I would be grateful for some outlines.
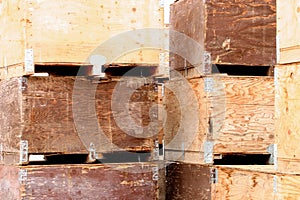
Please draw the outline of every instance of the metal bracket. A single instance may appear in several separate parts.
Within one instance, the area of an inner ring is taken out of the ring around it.
[[[278,186],[278,182],[277,177],[278,176],[274,175],[273,182],[274,186],[273,184],[273,190],[275,194],[277,193],[278,189],[277,190]]]
[[[211,180],[210,178],[211,184],[216,184],[218,181],[218,169],[214,168],[211,168],[210,172],[210,176]]]
[[[205,92],[213,92],[214,90],[214,79],[211,77],[208,77],[204,78],[204,86]]]
[[[159,6],[160,8],[164,8],[165,2],[165,0],[159,0]]]
[[[153,175],[152,176],[152,180],[157,181],[159,180],[159,168],[157,167],[153,167],[152,169]]]
[[[23,164],[28,163],[28,141],[26,140],[21,140],[20,143],[20,164]]]
[[[34,56],[33,49],[26,49],[25,52],[25,72],[26,74],[30,74],[34,73],[35,69],[34,71]]]
[[[28,78],[24,77],[21,77],[19,80],[19,87],[21,88],[19,88],[22,92],[27,90],[28,86]]]
[[[90,158],[94,160],[95,158],[96,160],[96,151],[95,146],[92,142],[91,144],[90,142],[89,153]]]
[[[203,71],[205,75],[213,73],[212,72],[212,64],[211,57],[211,53],[209,52],[204,51],[203,56]]]
[[[207,164],[213,164],[214,160],[213,152],[214,142],[210,141],[206,141],[204,144],[204,162]]]
[[[267,148],[267,152],[271,154],[270,158],[269,159],[268,163],[275,166],[276,170],[277,168],[277,147],[278,149],[277,144],[273,144],[271,145]]]
[[[154,148],[153,152],[154,150],[153,155],[154,153],[153,158],[154,161],[158,161],[159,159],[159,142],[157,138],[154,143]]]
[[[19,180],[20,184],[25,184],[26,183],[28,174],[27,169],[20,169],[19,172]]]

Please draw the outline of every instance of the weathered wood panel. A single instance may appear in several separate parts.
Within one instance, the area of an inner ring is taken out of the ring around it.
[[[276,0],[266,0],[256,1],[252,0],[242,1],[243,0],[219,1],[213,0],[209,1],[187,0],[183,0],[174,3],[171,7],[171,30],[177,31],[186,35],[192,38],[202,46],[203,50],[211,53],[213,64],[220,64],[243,65],[260,66],[267,66],[276,64]],[[182,58],[171,55],[171,66],[176,69],[187,66]],[[189,49],[182,42],[171,35],[170,50],[179,47]]]
[[[167,166],[167,173],[166,177],[167,181],[166,199],[217,199],[228,199],[232,200],[249,199],[274,199],[276,194],[274,190],[274,178],[275,174],[273,169],[268,166],[260,166],[258,170],[256,166],[214,166],[214,167],[203,165],[179,163],[173,163]]]
[[[280,64],[296,62],[300,61],[299,53],[300,55],[300,40],[298,34],[300,30],[299,19],[300,15],[299,14],[299,2],[296,0],[281,0],[277,2],[277,38],[278,40],[277,45],[278,57],[277,59]]]
[[[0,198],[9,200],[28,199],[85,199],[89,200],[94,199],[158,199],[159,189],[158,181],[153,180],[153,168],[158,166],[150,163],[141,163],[139,164],[117,164],[95,165],[73,165],[31,166],[22,167],[10,166],[0,166],[0,183],[1,187]],[[22,180],[18,177],[23,173]]]
[[[207,199],[207,200],[211,199],[211,196],[210,169],[208,166],[196,165],[177,163],[172,163],[167,166],[166,185],[166,200],[172,200],[179,199],[177,200],[199,199]]]
[[[299,93],[300,84],[299,80],[300,74],[300,67],[299,62],[295,64],[276,66],[275,80],[276,86],[276,103],[275,107],[276,123],[276,142],[278,145],[278,166],[280,171],[285,172],[300,172],[300,167],[299,163],[300,157],[300,148],[298,142],[300,139],[299,128],[300,128],[298,120],[300,118],[299,111],[300,102]]]
[[[153,139],[157,137],[158,131],[162,127],[153,116],[157,116],[157,109],[150,109],[157,106],[157,91],[154,84],[150,82],[136,89],[130,88],[133,81],[124,81],[123,85],[121,89],[116,89],[119,82],[120,81],[94,82],[86,78],[64,77],[49,76],[51,77],[41,77],[15,78],[8,81],[3,81],[0,83],[1,91],[1,123],[0,130],[2,149],[6,154],[15,153],[19,153],[20,149],[20,140],[27,140],[29,145],[29,153],[37,153],[41,154],[54,153],[74,154],[83,153],[88,153],[90,147],[90,143],[94,143],[97,152],[102,153],[114,151],[151,151],[153,147]],[[132,92],[128,99],[122,99],[114,100],[112,96],[116,90],[120,98],[126,97],[127,90]],[[134,78],[137,82],[145,79]],[[121,121],[125,114],[127,118]],[[147,127],[150,123],[154,123],[154,125]],[[117,103],[117,107],[111,107]]]
[[[166,150],[177,151],[182,154],[184,144],[185,156],[187,160],[189,154],[194,154],[200,161],[199,152],[203,154],[206,150],[204,145],[206,141],[213,141],[213,153],[217,154],[236,153],[254,153],[262,154],[267,153],[267,147],[274,143],[274,100],[275,96],[274,91],[274,79],[269,77],[242,77],[220,76],[216,75],[214,76],[190,79],[188,81],[182,80],[173,80],[166,84],[166,91],[164,99],[164,104],[166,111],[166,124],[164,129],[166,142]],[[183,98],[188,98],[187,102],[182,101]],[[189,114],[195,112],[196,116]],[[172,142],[176,139],[176,143]]]
[[[159,0],[127,1],[123,0],[115,1],[93,0],[45,1],[31,0],[27,1],[17,0],[5,0],[0,3],[1,8],[0,19],[2,25],[0,29],[1,40],[0,77],[5,78],[22,75],[33,72],[28,72],[24,67],[25,53],[25,49],[33,49],[34,55],[34,62],[38,64],[47,63],[76,63],[78,64],[89,63],[88,59],[91,53],[99,46],[108,40],[126,31],[130,31],[145,28],[163,28],[163,9],[160,5]],[[105,54],[109,61],[114,61],[117,63],[138,63],[155,64],[159,63],[159,50],[147,50],[142,46],[145,44],[135,44],[138,39],[131,35],[123,36],[123,38],[115,39],[115,43],[111,43],[110,50],[102,48],[102,53]],[[113,56],[113,52],[120,52],[116,49],[128,49],[124,47],[130,42],[140,48],[129,49],[136,52],[122,52],[118,55]],[[151,39],[146,38],[145,40],[151,41]],[[11,66],[14,69],[12,74]],[[16,69],[15,65],[19,65]]]

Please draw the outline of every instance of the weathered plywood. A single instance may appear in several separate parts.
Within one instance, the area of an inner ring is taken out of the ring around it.
[[[163,29],[163,9],[160,5],[159,0],[145,0],[141,1],[127,0],[112,1],[96,0],[71,0],[67,1],[51,0],[44,1],[34,0],[25,1],[19,0],[5,0],[0,3],[1,8],[0,17],[1,26],[0,31],[1,38],[0,77],[5,78],[22,75],[33,72],[24,68],[25,54],[25,49],[33,49],[34,55],[34,63],[38,64],[53,63],[66,63],[89,64],[89,58],[92,52],[99,47],[102,47],[98,54],[105,54],[109,62],[124,63],[134,63],[155,64],[159,64],[159,54],[162,50],[147,50],[144,44],[137,44],[134,42],[144,41],[146,45],[152,38],[144,35],[130,34],[119,36],[123,32],[146,28],[152,28]],[[7,69],[16,65],[20,65],[15,75]],[[103,46],[112,37],[116,38],[112,41]],[[133,47],[128,45],[136,45]]]
[[[295,0],[281,0],[277,2],[277,40],[278,38],[277,45],[278,57],[277,59],[280,64],[296,62],[300,62],[299,52],[300,54],[300,40],[298,34],[300,30],[299,20],[300,16],[299,11],[299,1]]]
[[[73,165],[31,166],[22,167],[10,166],[0,166],[0,186],[1,184],[0,198],[9,200],[34,199],[101,199],[147,199],[151,200],[158,199],[159,190],[161,189],[158,185],[158,181],[152,179],[154,175],[153,170],[157,165],[149,163],[142,163],[138,164],[117,164],[95,165]]]
[[[213,154],[241,153],[244,154],[263,154],[268,153],[267,147],[274,143],[274,79],[269,77],[244,77],[222,76],[214,76],[195,78],[187,80],[183,79],[175,79],[166,84],[166,90],[164,100],[164,104],[166,111],[166,121],[164,130],[166,142],[166,153],[167,159],[173,160],[172,156],[167,156],[173,154],[176,161],[184,152],[185,160],[194,160],[187,158],[191,156],[197,158],[198,162],[203,163],[204,154],[211,150],[205,146],[207,141],[213,142]]]
[[[171,7],[171,30],[180,32],[191,38],[202,47],[203,50],[211,53],[212,61],[215,64],[247,65],[256,66],[267,66],[276,64],[276,0],[262,0],[258,1],[250,0],[245,1],[239,0],[221,0],[202,1],[196,0],[182,0],[174,3]],[[181,38],[170,35],[170,50],[178,48],[192,50],[186,45],[189,43],[183,43]],[[172,54],[170,58],[171,66],[176,69],[188,66],[185,62],[184,58]],[[190,54],[195,53],[191,51]]]
[[[268,166],[260,166],[260,170],[255,166],[216,166],[212,167],[204,165],[177,163],[173,163],[167,166],[167,172],[166,176],[167,182],[166,199],[225,199],[236,200],[245,199],[245,200],[252,199],[274,199],[276,194],[274,188],[274,171]]]
[[[104,153],[116,151],[151,151],[153,147],[153,142],[162,126],[157,121],[157,109],[151,109],[157,107],[157,91],[154,84],[150,81],[145,85],[135,86],[138,82],[147,80],[143,78],[136,78],[120,81],[104,81],[96,82],[85,78],[49,76],[51,77],[28,77],[14,78],[0,83],[1,107],[0,143],[2,147],[1,153],[10,154],[18,154],[20,150],[20,140],[27,140],[29,145],[29,153],[41,154],[56,153],[71,154],[88,153],[91,143],[93,143],[96,151],[100,153]],[[115,92],[118,96],[118,100],[114,99]],[[122,88],[118,88],[121,84]]]
[[[299,135],[300,128],[298,120],[300,118],[299,111],[300,102],[299,93],[300,84],[299,80],[300,74],[300,64],[291,64],[289,65],[276,66],[275,80],[276,84],[276,103],[275,108],[276,112],[276,142],[278,145],[278,164],[279,170],[285,172],[289,171],[300,172],[300,167],[299,163],[300,157],[300,149],[298,141],[300,140],[300,133]]]

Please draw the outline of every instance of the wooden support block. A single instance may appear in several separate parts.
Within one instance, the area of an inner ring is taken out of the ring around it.
[[[300,90],[300,66],[299,62],[294,64],[280,65],[276,66],[275,71],[275,90],[276,96],[275,100],[276,130],[276,142],[278,145],[278,170],[282,172],[289,172],[300,173],[300,148],[299,144],[300,138],[300,127],[299,122],[300,116],[299,112],[300,106],[300,96],[299,98]]]
[[[152,39],[149,35],[127,34],[121,34],[124,32],[147,28],[164,29],[163,14],[164,10],[160,4],[160,0],[143,0],[139,1],[131,0],[127,1],[121,0],[112,1],[100,0],[68,0],[64,1],[56,0],[48,0],[44,1],[34,0],[22,1],[24,0],[3,0],[0,4],[1,9],[0,18],[1,25],[0,32],[1,37],[0,52],[0,78],[2,79],[35,73],[34,64],[46,64],[50,63],[54,65],[61,64],[75,65],[79,66],[88,64],[92,64],[89,59],[92,53],[96,53],[106,57],[108,63],[114,62],[119,63],[134,63],[159,64],[159,55],[163,50],[149,50],[145,45],[151,43]],[[163,40],[160,45],[163,49]]]
[[[157,92],[155,88],[155,84],[145,78],[131,78],[119,80],[95,81],[82,77],[66,77],[51,76],[47,77],[20,77],[0,82],[0,94],[1,98],[0,111],[0,132],[1,162],[23,163],[20,158],[20,153],[24,152],[30,154],[87,154],[93,151],[100,153],[104,153],[124,151],[143,152],[150,152],[153,148],[153,141],[162,125],[157,123],[157,108]],[[26,156],[23,161],[26,163]],[[15,160],[10,158],[15,156]]]
[[[33,199],[45,199],[49,200],[64,199],[159,199],[160,187],[156,172],[157,164],[149,163],[140,163],[138,164],[121,164],[89,165],[59,165],[41,166],[37,165],[33,166],[0,166],[0,198],[10,200]]]
[[[188,79],[182,78],[174,79],[167,83],[165,91],[164,102],[166,113],[165,125],[164,129],[166,145],[166,159],[197,163],[212,163],[215,158],[228,154],[269,154],[268,147],[274,143],[274,82],[273,77],[243,77],[220,75],[214,75],[210,76]]]
[[[300,16],[300,12],[299,1],[295,0],[278,0],[277,3],[277,58],[277,62],[280,64],[291,63],[300,61],[300,40],[298,34],[300,30],[300,26],[299,22]]]
[[[185,40],[190,42],[183,42],[182,37],[177,34],[171,33],[170,38],[170,49],[171,53],[178,52],[179,49],[185,49],[187,54],[194,54],[194,56],[199,56],[198,54],[210,53],[211,57],[211,63],[216,64],[244,65],[259,66],[270,66],[276,63],[276,0],[262,0],[256,1],[250,0],[246,1],[238,0],[212,0],[208,1],[192,0],[180,0],[171,5],[171,30],[184,34],[194,40],[194,42],[189,41],[187,38]],[[178,55],[170,54],[171,69],[180,69],[191,66],[198,67],[205,61],[199,61],[199,63],[188,63],[187,57],[181,58],[185,55]],[[203,52],[195,52],[190,43],[196,43],[201,47]]]
[[[166,190],[167,199],[228,199],[232,200],[239,199],[268,199],[273,200],[276,195],[274,188],[274,179],[275,175],[270,166],[216,166],[212,167],[203,165],[178,163],[167,165],[167,173],[166,177],[167,181]]]

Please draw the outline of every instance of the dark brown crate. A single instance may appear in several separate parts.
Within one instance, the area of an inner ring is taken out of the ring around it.
[[[141,163],[137,164],[116,164],[94,165],[63,165],[41,166],[6,166],[0,165],[0,199],[13,200],[29,199],[62,200],[79,200],[83,199],[87,200],[102,199],[122,199],[126,200],[133,199],[149,200],[158,199],[160,190],[156,172],[157,164],[147,163]]]
[[[210,0],[206,1],[196,0],[180,0],[171,5],[171,30],[177,31],[186,35],[194,40],[207,52],[211,54],[211,63],[218,64],[242,65],[261,66],[268,66],[276,64],[276,0],[261,0],[257,1],[251,0]],[[186,42],[182,41],[182,38],[174,34],[170,34],[170,48],[171,52],[178,52],[179,49],[189,49]],[[184,59],[177,55],[172,54],[170,57],[171,67],[174,69],[183,69],[186,65]],[[188,54],[197,54],[198,52],[191,52]],[[196,65],[200,63],[191,63]]]

